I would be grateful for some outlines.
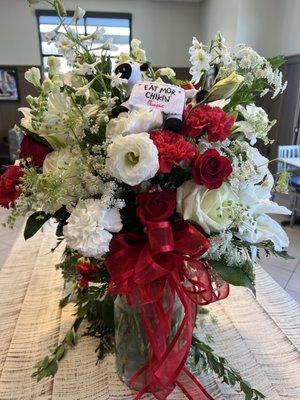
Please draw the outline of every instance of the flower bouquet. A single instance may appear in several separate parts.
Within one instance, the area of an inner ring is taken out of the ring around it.
[[[265,397],[249,384],[193,332],[198,312],[204,306],[227,297],[229,293],[229,284],[248,287],[255,294],[254,263],[261,250],[284,257],[288,239],[284,231],[268,214],[289,214],[289,210],[270,200],[274,181],[268,167],[269,161],[253,146],[258,139],[269,144],[268,132],[274,123],[262,108],[255,106],[254,99],[269,92],[275,97],[285,89],[279,69],[282,58],[267,60],[245,45],[229,50],[220,34],[207,47],[194,38],[190,49],[191,81],[179,81],[171,68],[154,69],[137,39],[132,40],[130,54],[120,53],[113,68],[110,53],[117,49],[110,39],[103,40],[104,31],[100,27],[87,36],[76,34],[77,21],[86,13],[77,6],[70,23],[61,0],[49,0],[61,22],[54,30],[45,34],[47,41],[55,43],[60,53],[68,60],[69,72],[61,72],[59,58],[48,57],[48,77],[42,81],[39,68],[31,68],[24,76],[38,90],[38,95],[26,97],[30,107],[19,109],[24,114],[19,127],[24,134],[18,161],[4,171],[0,181],[0,205],[12,210],[5,225],[12,226],[18,216],[29,214],[24,233],[26,239],[31,238],[49,219],[56,221],[57,246],[65,245],[64,258],[58,266],[70,289],[60,303],[63,308],[72,297],[76,303],[75,320],[63,341],[37,364],[34,375],[39,379],[56,374],[59,361],[75,343],[78,329],[83,321],[87,320],[87,334],[99,338],[99,359],[115,349],[117,370],[121,380],[137,391],[136,400],[148,391],[158,399],[166,399],[176,384],[189,399],[213,399],[186,365],[211,369],[228,384],[244,392],[247,399],[260,399]],[[284,178],[278,184],[284,189]]]

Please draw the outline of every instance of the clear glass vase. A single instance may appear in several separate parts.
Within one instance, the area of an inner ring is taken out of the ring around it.
[[[116,364],[117,372],[119,377],[126,385],[130,387],[130,378],[146,364],[151,354],[150,353],[149,343],[142,324],[140,310],[139,308],[131,307],[128,305],[126,299],[122,296],[118,296],[115,300],[114,307],[115,329]],[[174,303],[172,315],[170,333],[168,339],[168,344],[173,339],[178,329],[183,318],[184,312],[182,304],[176,296]],[[137,388],[135,384],[135,389],[139,391],[143,387]],[[140,382],[141,386],[145,383]]]

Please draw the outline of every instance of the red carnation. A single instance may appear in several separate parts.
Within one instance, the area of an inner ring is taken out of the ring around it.
[[[222,155],[215,149],[208,149],[203,154],[199,155],[195,161],[192,171],[195,182],[199,184],[204,186],[209,189],[214,189],[219,188],[232,172],[232,167],[230,162],[228,158]]]
[[[185,140],[181,135],[168,131],[163,131],[158,130],[150,132],[150,136],[154,143],[158,149],[159,155],[159,171],[163,173],[170,173],[174,165],[179,166],[181,162],[190,162],[194,159],[198,152],[196,148],[190,143]]]
[[[233,125],[235,120],[233,116],[226,114],[221,108],[217,107],[211,107],[205,104],[192,108],[187,106],[185,113],[185,118],[183,131],[185,135],[189,136],[196,137],[204,131],[208,133],[208,139],[210,142],[215,141],[222,141],[229,137]]]
[[[20,179],[23,175],[23,172],[19,166],[16,165],[12,165],[7,167],[6,171],[4,172],[0,178],[0,206],[7,208],[15,208],[15,202],[20,195],[20,190],[16,187],[20,183]]]
[[[20,150],[19,158],[21,159],[25,159],[30,158],[33,165],[36,166],[42,166],[46,156],[52,150],[47,146],[39,143],[33,139],[28,135],[26,135],[23,139],[21,143]]]
[[[82,288],[86,289],[89,285],[89,281],[92,281],[96,274],[99,270],[97,266],[88,262],[82,262],[76,265],[76,269],[80,276],[80,280],[79,284]]]
[[[149,222],[159,222],[168,220],[173,214],[175,210],[176,204],[176,193],[166,190],[160,191],[156,190],[154,191],[141,193],[137,195],[137,215],[140,221],[145,225]]]

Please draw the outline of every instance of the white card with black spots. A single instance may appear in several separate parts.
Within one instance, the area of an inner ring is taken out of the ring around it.
[[[143,81],[134,85],[128,102],[132,106],[143,105],[159,109],[165,114],[169,114],[182,115],[184,107],[185,101],[185,91],[180,87],[168,84],[149,81]]]

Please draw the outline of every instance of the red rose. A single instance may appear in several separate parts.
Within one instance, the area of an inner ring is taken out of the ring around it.
[[[88,262],[83,262],[76,265],[76,269],[79,274],[81,279],[80,280],[79,285],[83,288],[88,288],[89,282],[90,281],[94,278],[96,274],[99,270],[97,266]]]
[[[230,162],[228,158],[222,155],[215,149],[210,149],[199,155],[195,162],[192,171],[195,182],[199,184],[204,186],[209,189],[214,189],[219,188],[232,172],[232,167]]]
[[[140,221],[145,225],[149,222],[156,222],[165,221],[169,219],[173,214],[175,210],[176,204],[176,193],[166,190],[159,191],[155,190],[156,191],[141,193],[137,195],[137,215]]]
[[[183,130],[183,133],[188,136],[196,137],[202,133],[203,131],[207,132],[209,141],[222,141],[229,137],[233,125],[235,120],[233,116],[226,114],[221,108],[217,107],[211,107],[205,104],[193,108],[187,107],[185,111],[185,118]]]
[[[20,195],[20,190],[16,187],[20,183],[20,179],[23,175],[23,172],[19,166],[16,165],[12,165],[7,167],[6,171],[4,172],[0,178],[0,206],[7,208],[15,208],[15,202]]]
[[[181,135],[168,131],[161,130],[158,130],[150,132],[150,137],[158,149],[159,155],[159,171],[163,173],[170,173],[174,165],[179,166],[181,162],[190,162],[194,159],[198,152],[196,148],[190,143],[185,140]]]
[[[19,158],[22,159],[31,158],[31,161],[34,166],[42,166],[45,159],[45,158],[50,151],[51,153],[51,149],[45,145],[39,143],[33,139],[28,135],[25,135],[21,143],[20,150]]]

